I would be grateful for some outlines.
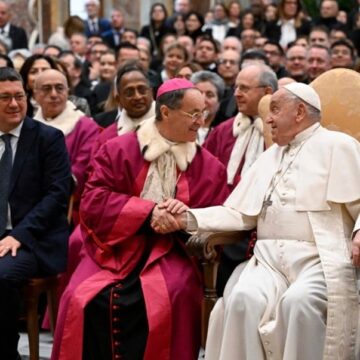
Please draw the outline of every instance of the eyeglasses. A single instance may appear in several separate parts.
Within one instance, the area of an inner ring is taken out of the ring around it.
[[[39,88],[38,89],[42,92],[46,94],[47,94],[51,93],[54,88],[56,92],[56,93],[61,94],[68,90],[68,89],[65,85],[61,84],[57,84],[53,85],[44,85]]]
[[[251,87],[243,85],[236,85],[235,87],[235,91],[239,91],[243,93],[248,93],[251,89],[262,88],[266,87],[266,85],[262,85],[256,86]]]
[[[182,110],[178,110],[185,115],[186,115],[191,118],[193,122],[195,122],[201,119],[202,119],[206,120],[209,114],[209,111],[205,110],[200,112],[196,112],[192,114],[190,113],[188,113]]]
[[[227,63],[231,65],[235,65],[239,63],[238,61],[230,59],[220,59],[219,62],[219,64],[225,64]]]
[[[26,99],[26,95],[22,93],[18,93],[20,94],[13,94],[15,95],[9,94],[0,94],[0,101],[3,103],[7,104],[11,102],[13,98],[17,102],[21,102],[25,100]]]

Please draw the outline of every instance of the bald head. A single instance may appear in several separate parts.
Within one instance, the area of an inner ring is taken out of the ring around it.
[[[53,69],[49,69],[42,72],[35,78],[34,87],[34,96],[41,108],[44,118],[54,118],[61,114],[65,109],[68,96],[68,86],[66,78],[62,72]]]
[[[39,74],[35,79],[34,85],[35,89],[39,87],[45,82],[48,80],[52,80],[55,79],[61,81],[67,88],[67,80],[64,74],[58,70],[54,69],[47,69]]]

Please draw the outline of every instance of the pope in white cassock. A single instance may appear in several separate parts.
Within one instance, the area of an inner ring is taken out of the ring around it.
[[[206,348],[206,359],[213,360],[314,360],[329,359],[354,360],[360,358],[356,343],[360,336],[357,332],[358,322],[359,300],[355,268],[360,266],[360,202],[360,146],[356,139],[342,133],[327,130],[320,125],[321,107],[319,95],[309,85],[292,83],[275,92],[271,99],[269,114],[266,121],[270,126],[274,145],[261,155],[223,206],[188,211],[187,216],[175,215],[178,225],[189,230],[210,231],[246,230],[257,227],[258,240],[255,247],[254,255],[245,267],[241,265],[235,271],[229,281],[223,297],[219,299],[211,315]]]

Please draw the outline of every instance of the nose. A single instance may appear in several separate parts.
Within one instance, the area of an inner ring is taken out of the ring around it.
[[[9,103],[9,106],[15,107],[13,106],[17,107],[18,105],[18,103],[16,101],[14,96],[12,97],[11,98],[11,99]]]
[[[266,117],[265,119],[265,123],[267,124],[271,124],[273,121],[272,116],[271,118],[270,112],[269,112]]]
[[[197,120],[194,122],[198,125],[200,126],[198,127],[201,127],[205,125],[205,120],[204,116],[202,116]]]

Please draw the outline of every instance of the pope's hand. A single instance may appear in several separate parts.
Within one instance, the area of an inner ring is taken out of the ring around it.
[[[178,214],[180,214],[186,211],[189,207],[185,204],[179,200],[170,198],[168,199],[158,205],[159,207],[160,208],[165,209],[173,215]]]
[[[12,256],[16,256],[17,254],[17,249],[21,247],[21,243],[13,237],[11,236],[7,236],[1,240],[0,243],[0,257],[6,256],[5,255],[10,251]]]
[[[354,237],[352,243],[352,262],[355,267],[360,267],[360,231],[357,231],[357,232]]]

